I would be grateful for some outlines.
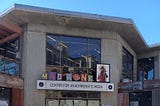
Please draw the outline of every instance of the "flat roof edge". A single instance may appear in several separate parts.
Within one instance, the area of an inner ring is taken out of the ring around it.
[[[132,23],[139,36],[144,43],[146,47],[150,47],[149,46],[146,42],[144,38],[138,29],[135,23],[134,22]]]
[[[32,12],[40,13],[51,14],[66,16],[76,17],[80,18],[93,19],[98,20],[115,22],[124,23],[131,24],[133,23],[132,19],[128,18],[124,18],[111,16],[108,16],[96,14],[84,13],[80,12],[76,12],[64,10],[50,9],[51,8],[38,7],[26,5],[19,4],[15,4],[0,14],[1,16],[2,17],[3,17],[9,13],[14,10],[18,10]]]
[[[15,5],[12,5],[12,6],[8,8],[1,13],[0,14],[1,19],[3,17],[14,10],[15,9]]]
[[[157,43],[149,45],[150,48],[160,47],[160,43]]]

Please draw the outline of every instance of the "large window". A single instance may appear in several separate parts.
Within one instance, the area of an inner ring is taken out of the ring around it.
[[[58,76],[55,80],[59,80],[76,81],[92,81],[90,82],[96,81],[96,64],[100,63],[100,39],[95,39],[79,37],[63,36],[58,35],[48,34],[46,40],[47,38],[46,45],[46,57],[47,71],[51,71],[55,73],[54,74]]]
[[[128,79],[129,80],[133,80],[133,56],[130,54],[132,53],[130,53],[124,48],[123,47],[122,56],[122,74],[121,79],[124,80]]]
[[[137,72],[138,70],[137,74],[138,72],[137,77],[139,81],[146,80],[153,80],[154,78],[154,57],[150,57],[148,58],[139,59],[138,61],[138,65]]]
[[[52,77],[52,80],[73,81],[81,81],[86,82],[84,81],[95,82],[96,80],[96,65],[101,62],[100,61],[100,39],[95,39],[79,37],[64,36],[58,35],[48,34],[46,38],[46,70],[48,73],[52,72],[52,76],[56,76],[57,77]],[[100,104],[100,92],[96,92],[68,91],[55,91],[50,90],[46,91],[46,106],[95,106],[99,106]]]
[[[19,72],[20,56],[19,51],[19,38],[17,38],[9,42],[7,42],[5,43],[0,45],[0,72],[6,73],[7,74],[19,76],[20,73]]]

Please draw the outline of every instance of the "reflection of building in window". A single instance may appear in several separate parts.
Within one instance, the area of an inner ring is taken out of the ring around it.
[[[17,75],[18,77],[19,73],[19,69],[20,59],[19,44],[19,38],[17,38],[9,42],[7,42],[5,43],[0,45],[0,71],[5,73],[13,75]]]
[[[96,64],[100,63],[100,39],[96,39],[79,37],[63,36],[50,34],[45,38],[47,38],[46,45],[46,62],[47,66],[55,67],[59,67],[59,73],[65,75],[65,73],[67,74],[71,73],[72,74],[86,74],[94,76],[92,81],[96,81]],[[67,71],[64,72],[64,68],[68,70]],[[71,68],[74,69],[71,71],[68,69],[72,69]],[[90,76],[87,78],[91,78]]]
[[[121,79],[127,79],[132,80],[133,78],[133,56],[124,48],[123,47],[122,56],[122,72]]]
[[[137,73],[138,77],[137,75],[138,79],[138,80],[142,81],[140,80],[153,80],[154,78],[154,57],[148,57],[150,58],[146,58],[140,59],[138,61],[138,67],[137,69],[138,73],[137,71],[138,75]]]

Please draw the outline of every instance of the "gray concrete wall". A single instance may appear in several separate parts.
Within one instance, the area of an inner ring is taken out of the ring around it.
[[[45,33],[43,33],[42,26],[40,26],[40,28],[41,32],[34,30],[36,31],[30,31],[28,27],[26,26],[24,30],[23,43],[22,65],[23,72],[22,75],[24,79],[24,106],[45,106],[45,91],[41,90],[37,90],[36,87],[36,80],[39,79],[42,73],[45,69],[45,39],[46,41]]]
[[[118,34],[114,32],[102,31],[86,29],[70,28],[64,26],[44,25],[39,25],[29,24],[26,30],[25,31],[24,38],[23,67],[24,71],[23,75],[25,80],[24,81],[25,87],[24,92],[25,96],[24,101],[25,106],[45,106],[45,91],[43,90],[37,90],[36,87],[36,80],[40,78],[41,74],[45,69],[45,56],[46,58],[45,49],[46,38],[45,34],[48,33],[59,34],[77,36],[87,37],[96,38],[100,38],[102,39],[101,50],[101,62],[110,64],[110,73],[111,77],[110,78],[110,82],[115,84],[115,91],[112,93],[102,92],[101,95],[101,103],[104,104],[114,104],[114,106],[118,106],[118,84],[120,80],[120,77],[122,69],[122,47],[124,47],[135,56],[135,63],[136,61],[136,55],[134,51],[130,47]],[[136,69],[133,70],[136,71]]]
[[[101,95],[102,99],[101,97],[101,103],[104,104],[114,104],[114,106],[118,106],[118,84],[120,81],[121,74],[122,70],[122,49],[123,47],[127,49],[134,57],[134,65],[135,63],[134,67],[136,67],[136,62],[137,58],[136,60],[136,55],[135,53],[129,45],[116,33],[112,33],[112,35],[106,34],[106,36],[110,36],[109,38],[107,37],[102,39],[101,56],[101,61],[102,63],[106,63],[110,64],[110,76],[111,74],[110,78],[110,82],[115,84],[115,89],[114,93],[106,93],[102,92]],[[136,74],[136,68],[134,68],[134,74]]]
[[[152,106],[159,106],[160,102],[159,97],[160,99],[160,90],[153,90],[152,93]]]
[[[118,58],[117,54],[118,50],[117,40],[115,39],[102,39],[101,44],[102,44],[101,51],[101,62],[104,63],[110,64],[110,82],[115,84],[115,91],[112,93],[102,92],[101,95],[101,103],[104,104],[115,104],[113,105],[117,106],[118,98],[117,99],[118,92],[117,88],[119,87],[117,85],[119,81],[119,76],[120,70],[118,68]],[[117,35],[112,35],[115,36]]]
[[[160,67],[160,55],[158,56],[154,56],[154,65],[155,75],[154,73],[155,79],[160,79],[160,69],[159,71]]]

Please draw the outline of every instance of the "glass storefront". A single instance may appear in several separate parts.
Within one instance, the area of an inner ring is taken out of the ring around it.
[[[101,62],[100,61],[101,52],[100,51],[101,43],[100,39],[98,39],[79,37],[65,36],[61,35],[47,34],[46,39],[46,72],[48,72],[49,80],[69,81],[96,82],[96,65]],[[100,104],[100,92],[74,91],[55,91],[49,90],[47,91],[46,92],[46,106],[95,106],[99,106]]]
[[[98,39],[93,39],[77,37],[72,37],[56,35],[47,35],[46,50],[47,57],[46,55],[47,70],[49,71],[53,70],[52,71],[59,75],[59,79],[57,80],[72,80],[79,81],[83,79],[78,78],[80,74],[84,77],[83,80],[83,81],[87,81],[86,77],[88,77],[88,81],[95,82],[96,80],[96,66],[99,62],[100,64],[100,40]],[[71,78],[71,74],[75,74],[73,78],[74,79]]]
[[[10,102],[11,100],[11,89],[3,87],[0,87],[0,106],[11,106]]]

